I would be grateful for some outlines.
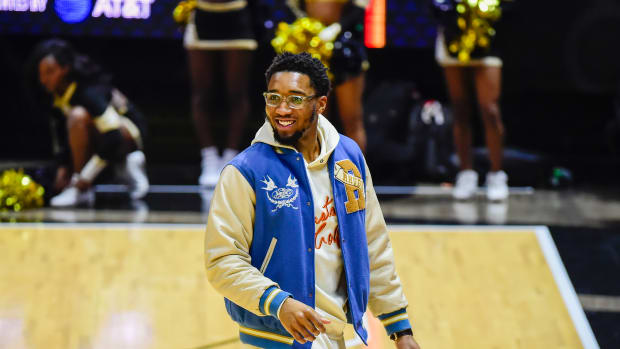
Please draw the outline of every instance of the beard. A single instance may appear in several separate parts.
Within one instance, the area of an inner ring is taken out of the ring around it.
[[[309,121],[310,126],[307,127],[302,130],[299,130],[290,136],[286,137],[283,137],[278,133],[276,128],[270,123],[270,125],[272,128],[275,140],[283,145],[291,146],[295,146],[299,140],[313,123],[317,117],[316,106],[314,104],[312,111],[311,117]]]

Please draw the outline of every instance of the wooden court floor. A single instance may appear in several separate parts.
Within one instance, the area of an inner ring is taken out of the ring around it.
[[[7,224],[0,227],[0,349],[57,348],[61,349],[148,348],[184,349],[220,348],[225,349],[240,348],[236,326],[226,314],[222,299],[208,284],[203,269],[203,227],[196,225],[124,225]],[[525,227],[521,228],[394,226],[390,230],[398,270],[410,305],[409,312],[418,341],[424,349],[481,348],[599,348],[594,338],[545,227]],[[370,320],[372,348],[393,347],[375,320]],[[350,336],[348,343],[352,346],[360,342]]]

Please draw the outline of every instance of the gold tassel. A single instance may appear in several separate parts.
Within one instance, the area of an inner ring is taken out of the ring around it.
[[[190,14],[194,10],[196,6],[197,0],[184,0],[180,1],[173,11],[173,17],[176,23],[183,25],[185,25],[188,23]]]
[[[456,54],[460,62],[468,62],[471,58],[471,54],[476,48],[489,49],[492,37],[495,37],[495,30],[492,26],[501,16],[500,0],[464,0],[456,5],[457,15],[457,24],[462,33],[460,37],[452,41],[448,45],[448,49],[452,54]]]
[[[17,212],[24,209],[40,207],[43,206],[43,196],[45,192],[43,187],[35,182],[31,177],[23,173],[23,170],[5,170],[0,176],[0,211],[13,211]]]
[[[303,17],[290,24],[281,21],[278,25],[275,38],[270,41],[276,53],[280,54],[286,51],[296,54],[303,52],[307,52],[315,58],[319,59],[328,69],[328,75],[331,80],[333,77],[329,70],[329,61],[332,55],[334,47],[334,42],[324,42],[317,36],[325,26],[319,21],[315,19],[307,17]]]

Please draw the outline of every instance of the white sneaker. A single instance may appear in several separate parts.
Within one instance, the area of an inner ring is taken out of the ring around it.
[[[73,185],[68,186],[70,187],[65,188],[62,192],[50,199],[50,206],[55,207],[66,207],[84,205],[91,205],[94,203],[95,197],[94,189],[91,187],[85,191],[81,191]]]
[[[457,175],[456,182],[452,194],[455,199],[462,200],[470,199],[476,192],[478,185],[478,174],[473,170],[461,170]]]
[[[216,148],[214,147],[202,148],[202,161],[201,165],[202,169],[201,174],[198,181],[200,186],[210,187],[214,187],[217,183],[221,169],[221,162]]]
[[[126,178],[129,189],[130,197],[134,200],[141,199],[148,193],[149,187],[149,181],[145,169],[146,158],[143,152],[138,150],[128,154],[127,153],[125,166],[126,170]]]
[[[502,170],[495,172],[488,172],[486,177],[487,195],[488,200],[493,201],[502,201],[507,199],[509,194],[507,182],[508,178],[506,173]]]

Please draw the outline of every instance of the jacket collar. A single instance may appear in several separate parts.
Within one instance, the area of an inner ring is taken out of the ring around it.
[[[318,131],[317,132],[321,149],[319,155],[315,160],[308,164],[309,169],[319,168],[326,165],[329,157],[336,147],[339,141],[340,136],[335,127],[321,114],[317,115],[319,119],[317,125]],[[275,140],[273,129],[268,120],[265,120],[265,122],[259,130],[258,130],[252,143],[264,143],[275,147],[277,152],[281,148],[291,149],[297,152],[296,148],[292,146],[284,145]]]

